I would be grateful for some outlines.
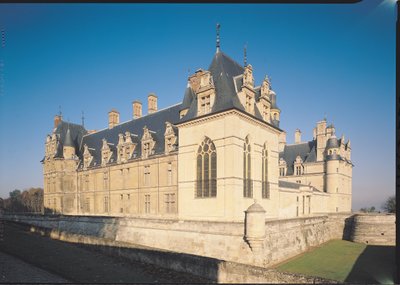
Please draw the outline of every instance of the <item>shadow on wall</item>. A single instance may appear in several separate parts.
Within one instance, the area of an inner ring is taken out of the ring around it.
[[[345,223],[343,231],[342,239],[344,240],[351,241],[351,236],[353,229],[353,227],[354,215],[345,219]]]
[[[368,245],[363,252],[358,258],[349,274],[344,282],[354,283],[375,284],[394,284],[395,274],[396,274],[395,251],[395,246],[378,246]]]

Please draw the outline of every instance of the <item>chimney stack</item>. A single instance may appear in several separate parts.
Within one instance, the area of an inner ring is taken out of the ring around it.
[[[148,96],[148,114],[149,114],[153,113],[157,111],[157,97],[154,93],[150,93]]]
[[[55,115],[54,120],[54,128],[58,128],[57,127],[62,120],[62,116],[60,115]]]
[[[297,144],[301,143],[301,131],[298,129],[296,129],[295,134],[295,143]]]
[[[281,134],[280,132],[279,139],[279,152],[282,152],[283,151],[286,144],[286,133],[284,130]]]
[[[109,129],[111,129],[115,126],[119,124],[119,112],[117,110],[113,109],[108,113],[109,123]]]
[[[133,118],[136,119],[140,118],[142,115],[142,103],[139,101],[133,101]]]

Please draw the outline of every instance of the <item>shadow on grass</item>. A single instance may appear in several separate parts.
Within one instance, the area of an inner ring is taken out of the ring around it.
[[[394,284],[394,280],[396,271],[395,256],[395,246],[378,246],[368,245],[362,253],[358,258],[353,266],[352,270],[346,278],[345,282],[353,283],[376,284]]]

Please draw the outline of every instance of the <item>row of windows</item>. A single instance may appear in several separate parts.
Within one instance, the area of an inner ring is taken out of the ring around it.
[[[164,204],[165,212],[168,213],[176,213],[176,197],[175,193],[168,193],[164,194]],[[143,208],[145,213],[151,213],[151,196],[150,194],[146,194],[145,196],[144,194],[144,199]],[[91,198],[87,197],[83,200],[82,210],[85,212],[90,212],[91,210],[91,206],[90,199]],[[106,213],[110,211],[109,207],[110,205],[108,196],[104,196],[103,199],[103,212]],[[124,208],[126,213],[129,208],[120,207],[120,213],[124,213]],[[54,208],[56,201],[54,198],[54,207],[51,203],[50,200],[48,201],[49,207],[53,206]],[[126,199],[130,201],[130,194],[126,194]],[[121,194],[120,195],[120,200],[123,200],[125,195]]]
[[[143,177],[143,186],[150,186],[151,184],[151,177],[150,166],[144,166]],[[89,174],[85,174],[85,175],[81,177],[81,181],[80,188],[85,191],[89,190]],[[172,172],[172,163],[168,163],[167,170],[167,185],[172,185],[173,181]],[[109,176],[107,172],[104,172],[103,177],[103,190],[108,190],[109,188]],[[122,176],[124,174],[123,169],[122,168],[120,172]],[[127,168],[127,172],[129,173],[129,168]],[[48,186],[49,188],[50,190],[50,186]],[[125,182],[124,179],[123,182]]]
[[[217,193],[217,157],[215,145],[209,138],[205,138],[203,142],[199,146],[197,151],[196,172],[196,192],[195,194],[196,198],[212,197],[216,197]],[[251,147],[248,136],[247,138],[246,136],[243,151],[243,197],[249,198],[253,198],[253,183],[251,171]],[[270,191],[268,181],[268,152],[265,144],[262,155],[262,198],[270,199]]]

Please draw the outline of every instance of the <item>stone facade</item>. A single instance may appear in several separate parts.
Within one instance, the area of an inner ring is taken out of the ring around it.
[[[43,162],[44,176],[44,207],[52,212],[70,215],[90,215],[144,217],[167,219],[237,222],[243,222],[246,209],[256,201],[265,211],[265,219],[275,219],[303,217],[329,213],[347,213],[351,211],[352,169],[350,141],[336,137],[334,125],[326,126],[326,120],[317,122],[312,141],[302,142],[299,129],[295,134],[295,144],[286,144],[286,133],[279,127],[281,110],[276,106],[277,98],[267,76],[259,86],[255,86],[252,65],[241,66],[218,49],[207,72],[201,69],[189,77],[182,103],[160,110],[157,106],[157,96],[152,92],[148,98],[148,115],[142,115],[142,104],[134,100],[132,120],[120,124],[118,111],[110,110],[108,127],[99,131],[87,131],[82,126],[64,122],[60,115],[55,116],[53,133],[47,137]]]

